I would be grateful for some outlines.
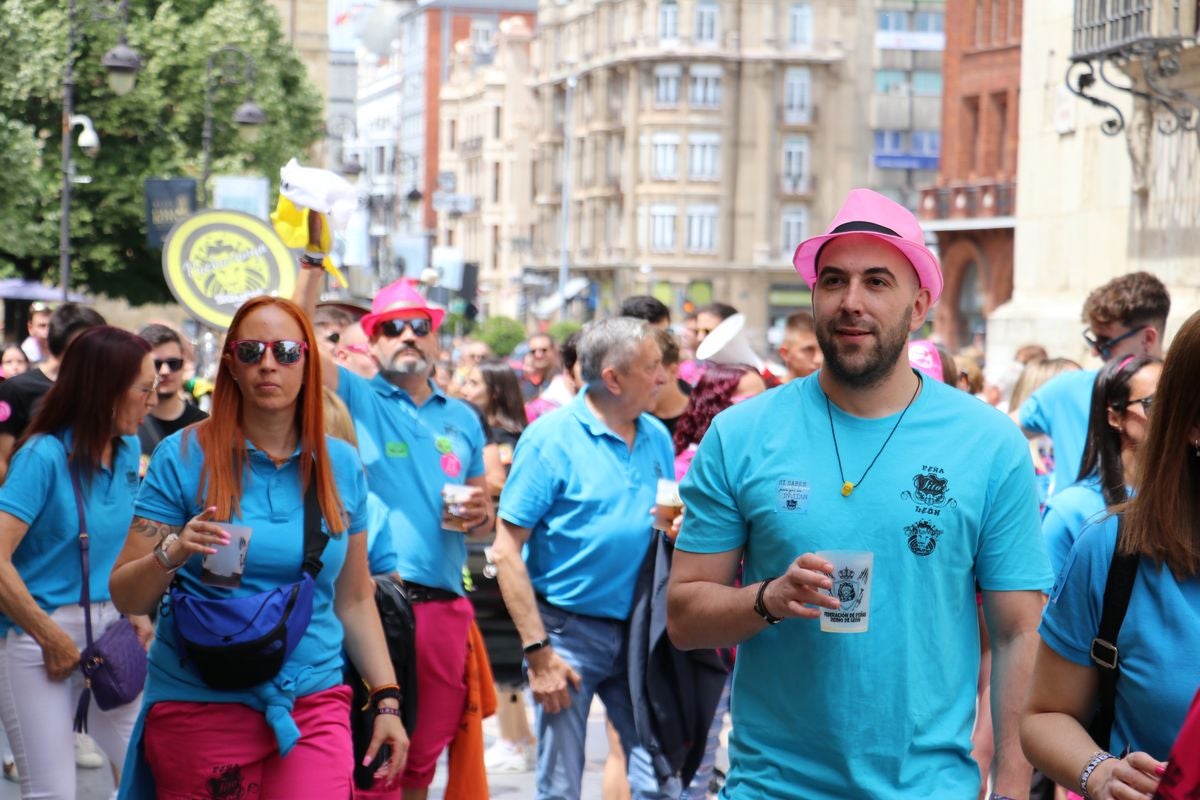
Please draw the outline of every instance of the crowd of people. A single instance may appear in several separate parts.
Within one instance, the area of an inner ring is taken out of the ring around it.
[[[380,290],[367,310],[320,303],[321,259],[302,257],[294,298],[255,297],[236,311],[204,411],[184,387],[195,366],[189,342],[166,323],[126,333],[81,304],[33,308],[26,342],[3,350],[0,410],[0,712],[23,797],[75,797],[72,747],[84,727],[118,777],[120,797],[424,798],[446,753],[449,799],[487,798],[488,774],[533,772],[538,800],[580,797],[592,700],[604,705],[610,746],[603,800],[816,797],[1144,798],[1185,777],[1166,762],[1200,684],[1200,316],[1188,315],[1165,354],[1170,297],[1158,277],[1132,272],[1094,289],[1083,306],[1086,344],[1102,365],[1084,370],[1067,342],[1030,343],[999,366],[929,339],[928,314],[942,293],[942,270],[913,214],[878,194],[854,190],[825,233],[800,242],[793,263],[812,291],[812,308],[788,316],[775,352],[752,353],[738,309],[716,301],[677,321],[659,299],[639,295],[560,341],[538,330],[512,354],[440,330],[446,313],[404,279]],[[121,625],[147,650],[145,681],[114,706],[92,696],[98,648]],[[485,750],[481,718],[495,712],[499,737]],[[1115,622],[1109,607],[1118,582],[1127,594]]]

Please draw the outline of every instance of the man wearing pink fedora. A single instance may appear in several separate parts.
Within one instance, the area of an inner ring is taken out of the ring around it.
[[[444,310],[427,303],[410,280],[400,280],[380,290],[360,323],[379,371],[372,379],[364,379],[322,352],[322,380],[344,400],[356,424],[359,452],[365,466],[370,490],[381,498],[389,510],[387,531],[395,548],[394,574],[404,582],[416,616],[417,695],[420,709],[401,781],[404,800],[424,800],[439,756],[455,737],[468,700],[464,680],[472,606],[463,594],[462,571],[466,558],[465,535],[488,532],[494,513],[485,487],[482,455],[485,439],[478,415],[466,402],[448,397],[429,379],[439,349],[435,332],[445,316]],[[296,290],[297,302],[312,315],[321,279],[319,267],[301,269]],[[447,492],[461,492],[464,496],[445,504]]]
[[[873,191],[853,190],[827,232],[800,243],[793,263],[813,291],[813,314],[824,363],[820,371],[725,411],[713,421],[681,489],[686,510],[671,573],[669,628],[678,647],[739,647],[732,694],[731,768],[722,798],[975,798],[985,782],[970,752],[980,655],[975,586],[980,585],[994,654],[991,678],[996,744],[995,797],[1028,798],[1031,770],[1020,752],[1016,724],[1035,652],[1042,591],[1053,582],[1040,537],[1034,478],[1024,437],[1001,413],[910,368],[906,344],[942,291],[941,269],[912,213]]]

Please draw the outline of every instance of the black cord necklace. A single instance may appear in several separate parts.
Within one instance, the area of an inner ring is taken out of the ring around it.
[[[830,428],[839,468],[839,476],[843,482],[841,493],[843,497],[849,497],[854,489],[861,484],[884,450],[898,428],[905,415],[915,400],[921,387],[921,381],[918,377],[916,389],[880,448],[858,481],[853,483],[846,480],[838,446],[828,395],[825,393],[825,399]]]

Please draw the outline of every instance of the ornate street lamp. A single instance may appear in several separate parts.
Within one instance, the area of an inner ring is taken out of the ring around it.
[[[203,151],[203,170],[200,184],[201,206],[208,207],[208,183],[211,171],[213,136],[213,93],[218,86],[247,85],[246,100],[234,111],[233,120],[238,126],[239,137],[246,142],[254,142],[267,119],[265,112],[251,99],[255,73],[254,61],[246,51],[236,46],[226,45],[212,52],[207,60],[204,101],[204,116],[202,133]]]

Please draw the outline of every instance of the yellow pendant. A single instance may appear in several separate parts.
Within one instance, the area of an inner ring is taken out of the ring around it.
[[[841,491],[842,496],[846,497],[850,496],[854,488],[854,484],[848,481],[843,484]]]

